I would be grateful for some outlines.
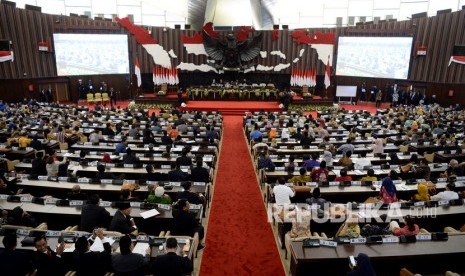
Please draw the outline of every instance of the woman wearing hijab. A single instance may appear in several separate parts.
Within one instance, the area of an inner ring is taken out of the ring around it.
[[[377,138],[374,142],[373,148],[372,146],[373,151],[374,155],[376,153],[382,153],[384,152],[384,148],[382,139],[381,138]]]
[[[374,276],[376,275],[374,270],[371,264],[371,262],[369,258],[366,254],[362,253],[359,253],[357,257],[356,264],[353,268],[352,266],[352,271],[348,272],[346,276],[358,276],[356,275],[365,276]]]
[[[426,184],[422,183],[419,183],[417,189],[418,193],[414,195],[413,200],[416,201],[428,201],[432,198],[431,197],[428,192],[428,188]]]
[[[397,179],[397,174],[395,171],[391,170],[388,177],[384,178],[382,182],[382,186],[380,190],[380,197],[382,198],[383,202],[387,204],[398,201],[396,194],[397,191],[395,186],[393,182],[393,179]]]

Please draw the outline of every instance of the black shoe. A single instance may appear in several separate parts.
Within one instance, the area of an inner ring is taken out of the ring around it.
[[[197,250],[198,251],[199,251],[205,248],[206,247],[205,244],[199,244]]]

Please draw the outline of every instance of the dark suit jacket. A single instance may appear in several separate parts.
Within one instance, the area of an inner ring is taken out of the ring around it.
[[[183,236],[188,236],[193,237],[195,233],[198,226],[199,226],[197,221],[195,219],[194,215],[188,212],[182,211],[177,214],[178,215],[173,215],[174,217],[173,222],[173,226],[172,235]]]
[[[148,265],[150,256],[143,256],[139,254],[135,253],[130,253],[126,255],[116,254],[112,256],[112,267],[116,273],[117,276],[122,275],[134,276],[145,275],[145,271]]]
[[[46,164],[46,163],[43,159],[37,158],[32,161],[32,163],[31,174],[36,175],[47,175]]]
[[[37,276],[47,276],[54,275],[59,276],[65,274],[64,269],[63,263],[61,258],[56,256],[55,252],[49,248],[47,249],[51,252],[50,256],[42,252],[35,251],[33,259],[34,264],[37,269]]]
[[[90,251],[83,254],[81,254],[76,250],[73,257],[76,269],[77,275],[81,276],[97,276],[104,275],[110,270],[111,266],[111,245],[107,242],[103,243],[105,251],[101,252],[94,252]]]
[[[1,275],[7,276],[24,275],[35,270],[32,262],[25,253],[15,250],[9,250],[3,249],[0,253],[0,265]]]
[[[195,167],[191,169],[191,173],[190,180],[196,182],[209,182],[209,179],[210,177],[208,169],[207,169],[203,167]]]
[[[119,232],[123,234],[129,234],[134,230],[131,226],[130,217],[125,217],[123,213],[121,211],[117,211],[113,217],[113,218],[110,224],[109,230],[111,231],[115,231]]]
[[[193,265],[191,260],[186,257],[182,257],[173,252],[170,252],[164,255],[157,256],[151,266],[151,272],[156,276],[180,276],[191,273],[193,269]]]
[[[108,211],[103,207],[97,205],[91,204],[87,204],[82,207],[81,216],[81,223],[80,230],[89,232],[93,232],[95,227],[107,227],[109,221],[110,215]],[[119,213],[121,212],[116,212]]]
[[[192,159],[190,157],[186,156],[181,156],[176,159],[176,164],[179,166],[191,166],[192,164]]]
[[[139,159],[139,158],[134,155],[129,155],[127,154],[123,156],[123,163],[126,164],[134,164],[138,163]]]
[[[203,200],[204,201],[200,196],[195,193],[188,191],[183,191],[181,192],[177,192],[177,198],[180,199],[186,199],[189,203],[194,204],[203,204]]]

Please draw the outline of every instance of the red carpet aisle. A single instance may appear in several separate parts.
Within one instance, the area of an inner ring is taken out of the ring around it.
[[[244,140],[242,128],[242,116],[224,116],[224,133],[218,171],[215,184],[213,200],[206,239],[206,248],[204,249],[200,271],[200,276],[211,275],[284,275],[280,258],[271,227],[267,220],[266,213],[247,146]]]

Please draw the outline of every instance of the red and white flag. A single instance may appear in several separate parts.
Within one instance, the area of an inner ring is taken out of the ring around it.
[[[328,60],[326,67],[326,70],[324,82],[326,90],[330,85],[330,77],[331,71],[329,57]]]
[[[175,84],[179,84],[179,73],[177,68],[173,69],[175,70]]]
[[[137,80],[137,87],[140,87],[142,83],[141,74],[140,66],[138,58],[136,58],[135,65],[135,72],[134,70]]]
[[[465,56],[451,56],[448,66],[450,66],[452,62],[458,63],[461,64],[465,64]]]
[[[157,74],[157,70],[155,66],[153,69],[153,81],[154,85],[158,85]]]
[[[12,61],[13,63],[14,59],[14,56],[13,51],[0,51],[0,62]]]

